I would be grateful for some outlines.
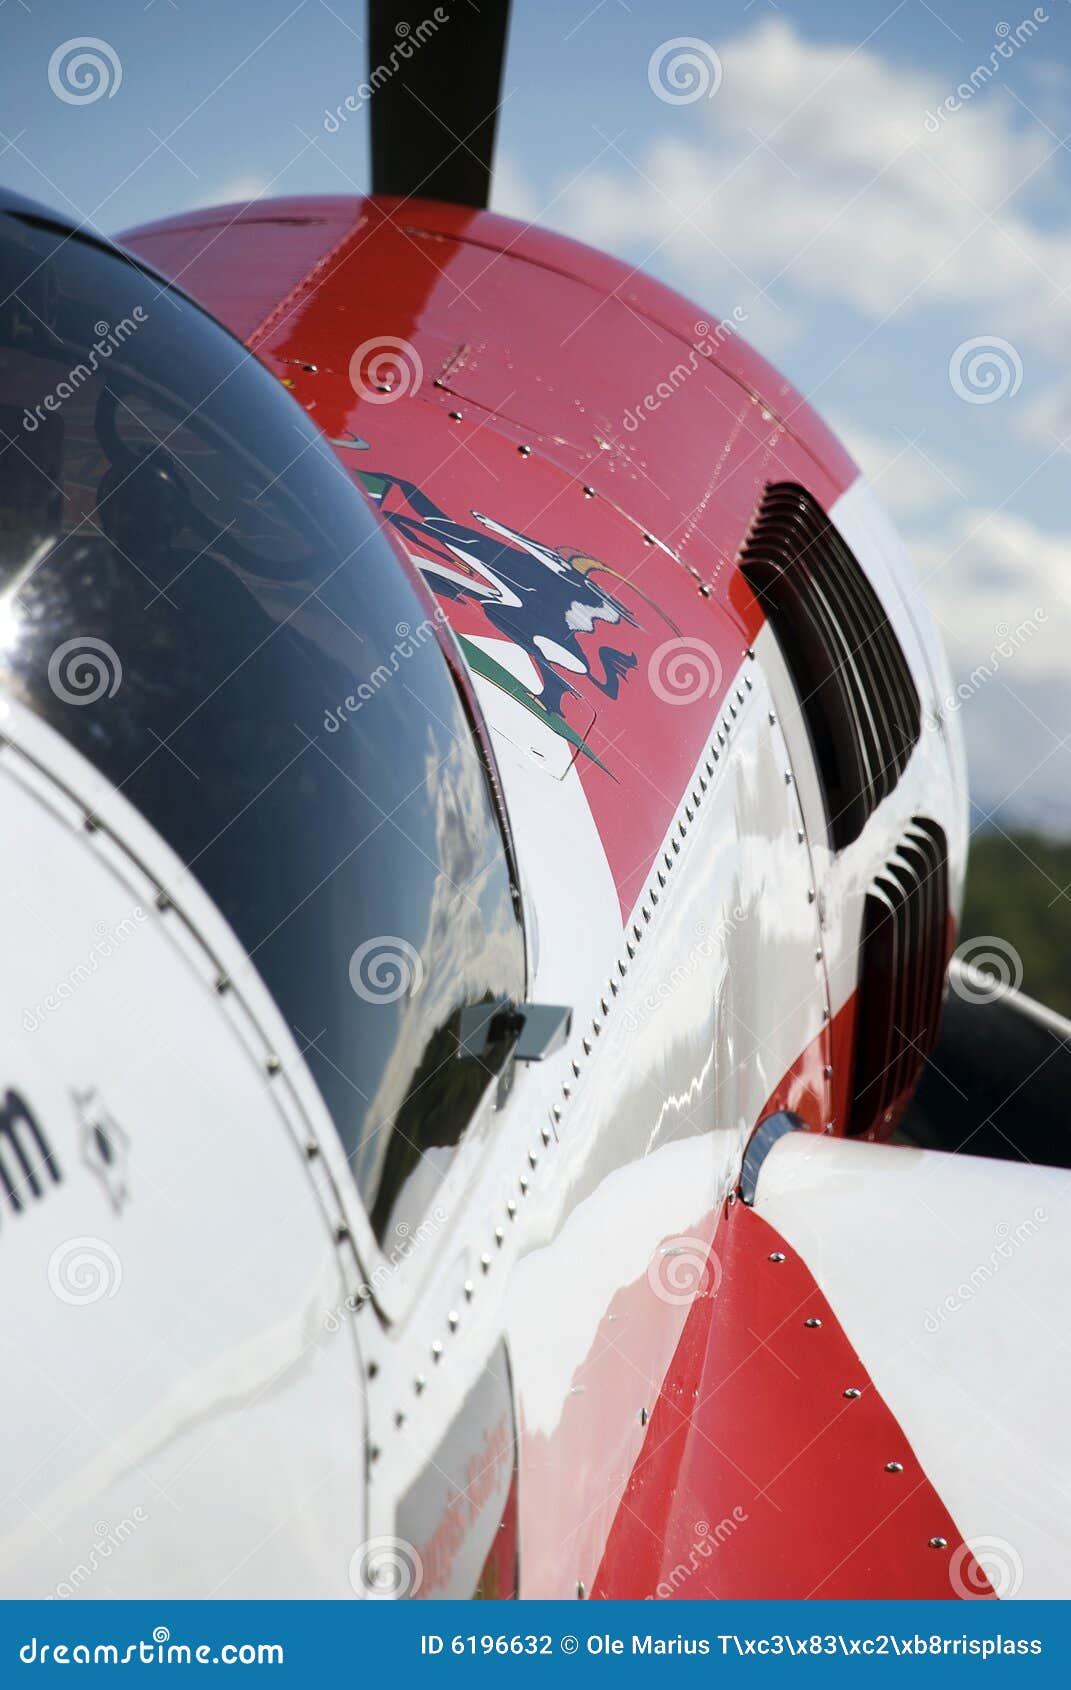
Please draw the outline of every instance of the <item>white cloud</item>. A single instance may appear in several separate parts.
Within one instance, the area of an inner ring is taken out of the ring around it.
[[[1009,667],[1034,680],[1066,678],[1071,647],[1071,532],[1049,532],[1008,508],[994,511],[967,506],[942,529],[915,539],[911,546],[927,598],[939,622],[956,674],[969,674],[999,640],[1029,617],[1038,624]],[[1070,791],[1066,799],[1071,814]]]
[[[914,518],[964,498],[965,472],[959,465],[950,465],[924,438],[914,442],[905,436],[884,434],[853,421],[841,421],[834,417],[827,419],[883,502],[897,518]]]
[[[539,223],[545,220],[545,209],[515,160],[508,152],[500,152],[496,157],[490,204],[491,210],[526,223]]]
[[[1071,727],[1071,678],[1067,666],[1071,641],[1071,532],[1048,531],[1009,509],[990,511],[964,507],[944,528],[916,537],[911,546],[926,599],[934,612],[953,668],[955,710],[966,738],[972,794],[987,806],[1001,805],[1006,820],[1030,821],[1065,832],[1071,827],[1071,749],[1060,744]]]
[[[199,183],[189,202],[187,209],[251,202],[260,198],[268,192],[269,182],[267,177],[247,173],[229,177],[208,185]],[[272,194],[277,194],[283,190],[280,186],[272,186]]]
[[[725,76],[717,96],[693,106],[668,109],[659,139],[633,154],[626,139],[598,167],[583,174],[555,208],[555,221],[599,245],[660,252],[696,291],[769,287],[779,296],[786,287],[827,302],[844,302],[873,320],[897,310],[906,315],[940,304],[959,308],[966,330],[1040,339],[1055,321],[1071,341],[1071,296],[1053,297],[1071,278],[1071,237],[1043,226],[1024,209],[1020,186],[1035,182],[1058,143],[997,86],[988,88],[930,132],[925,122],[953,90],[938,77],[890,62],[873,49],[808,43],[789,22],[769,19],[728,44],[721,53]],[[1042,37],[1019,49],[1022,56],[1046,51]]]

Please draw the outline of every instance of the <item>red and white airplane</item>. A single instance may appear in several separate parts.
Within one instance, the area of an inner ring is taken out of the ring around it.
[[[465,8],[397,53],[397,7],[373,7],[375,194],[200,210],[130,232],[119,248],[9,195],[0,218],[0,489],[5,1073],[0,1139],[7,1396],[0,1587],[6,1596],[1069,1596],[1065,1173],[1060,1118],[1068,1027],[964,972],[949,1000],[949,1117],[924,1097],[910,1144],[889,1144],[933,1048],[960,904],[968,832],[963,751],[946,663],[901,543],[855,465],[798,393],[710,313],[589,247],[482,210],[505,25]],[[1023,1134],[1001,1159],[952,1153],[990,1120],[997,1098],[970,1078],[996,1071]]]

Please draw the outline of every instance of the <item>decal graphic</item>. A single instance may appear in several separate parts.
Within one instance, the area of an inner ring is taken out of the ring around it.
[[[112,1209],[118,1214],[130,1197],[129,1168],[130,1138],[105,1106],[95,1087],[82,1092],[72,1091],[72,1099],[79,1119],[82,1156],[87,1167],[101,1183]]]
[[[508,641],[529,659],[539,685],[530,684],[463,633],[456,634],[470,667],[544,720],[549,728],[606,769],[561,712],[565,695],[583,696],[569,676],[581,677],[612,702],[639,662],[631,645],[603,643],[591,654],[579,636],[595,634],[597,625],[642,627],[628,607],[599,584],[596,575],[626,579],[597,559],[570,547],[553,548],[473,510],[473,525],[452,519],[412,482],[386,474],[361,471],[358,478],[384,518],[399,533],[411,557],[440,598],[478,607],[495,635]]]

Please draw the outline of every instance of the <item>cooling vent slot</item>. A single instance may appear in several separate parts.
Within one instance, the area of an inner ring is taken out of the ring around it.
[[[936,822],[914,817],[899,847],[867,891],[864,909],[852,1092],[847,1128],[851,1135],[887,1136],[913,1089],[936,1040],[948,951],[948,886],[946,837]]]
[[[870,814],[897,783],[920,736],[920,702],[907,662],[877,594],[846,544],[811,495],[797,484],[779,483],[766,487],[741,557],[741,571],[762,604],[788,666],[808,728],[824,792],[831,842],[837,851],[857,838]]]

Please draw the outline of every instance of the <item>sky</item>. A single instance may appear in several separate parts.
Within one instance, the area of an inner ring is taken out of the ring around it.
[[[743,317],[743,333],[794,382],[844,439],[902,528],[949,651],[970,761],[975,824],[1024,822],[1071,834],[1071,387],[1071,8],[1066,0],[996,9],[985,0],[746,0],[515,0],[500,119],[494,209],[552,227],[611,251],[692,297],[702,318]],[[364,4],[329,0],[0,0],[0,182],[109,232],[198,205],[277,194],[366,191],[370,177],[365,114],[330,132],[323,120],[364,78]],[[97,80],[71,83],[71,41],[93,36]],[[429,0],[414,0],[412,28],[430,12]]]

